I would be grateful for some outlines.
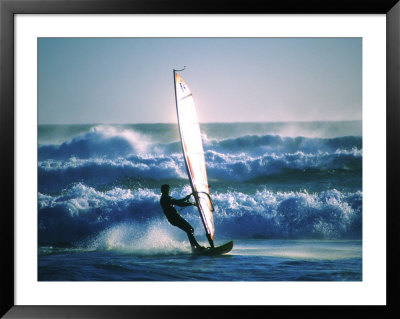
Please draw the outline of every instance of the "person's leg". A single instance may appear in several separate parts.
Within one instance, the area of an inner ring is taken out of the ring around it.
[[[202,246],[198,243],[193,234],[194,233],[194,229],[193,228],[186,220],[181,217],[173,224],[179,228],[185,231],[186,232],[190,243],[193,249],[194,248],[198,248]]]

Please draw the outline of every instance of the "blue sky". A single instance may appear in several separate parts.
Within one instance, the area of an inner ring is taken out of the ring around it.
[[[200,122],[225,122],[343,120],[362,120],[362,38],[39,38],[38,43],[38,124],[135,123],[176,123],[172,69],[186,66],[186,70],[180,73],[192,91]]]

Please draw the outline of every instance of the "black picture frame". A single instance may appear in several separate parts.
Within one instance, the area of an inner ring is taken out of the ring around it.
[[[400,77],[399,73],[400,41],[400,3],[396,0],[385,1],[381,0],[297,0],[263,1],[249,0],[242,2],[225,2],[216,0],[192,1],[168,0],[0,0],[1,38],[0,128],[1,152],[0,158],[1,178],[4,187],[1,193],[1,229],[0,233],[2,246],[0,283],[1,291],[0,304],[0,314],[6,318],[145,318],[184,317],[188,318],[207,317],[246,316],[250,314],[265,315],[273,318],[294,315],[298,317],[307,317],[331,315],[343,317],[368,316],[383,318],[399,317],[398,299],[396,289],[399,283],[399,278],[396,257],[396,245],[399,241],[398,220],[395,202],[398,178],[397,165],[399,161],[400,111]],[[14,14],[48,14],[149,14],[281,14],[385,14],[387,23],[387,105],[386,132],[387,160],[387,201],[386,205],[387,229],[387,306],[220,306],[16,306],[14,302],[15,289],[14,284],[14,175],[15,171],[14,160],[14,23]]]

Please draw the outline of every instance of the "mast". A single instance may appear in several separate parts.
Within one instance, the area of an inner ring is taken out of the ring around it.
[[[179,111],[177,91],[176,82],[176,75],[178,71],[183,71],[186,67],[182,68],[184,69],[179,70],[173,69],[174,90],[176,106],[178,125],[181,143],[183,158],[184,156],[184,161],[190,184],[195,200],[202,222],[205,229],[206,235],[211,247],[214,247],[213,239],[209,229],[207,226],[205,219],[205,213],[203,207],[202,201],[200,200],[199,193],[205,193],[208,197],[212,205],[211,199],[209,198],[209,194],[205,192],[198,192],[196,187],[195,187],[191,172],[190,164],[188,162],[187,154],[185,149],[183,133],[182,132],[181,122]],[[191,98],[191,94],[187,96]],[[204,158],[204,152],[203,155]],[[207,186],[208,189],[208,183]],[[212,222],[213,225],[213,219]],[[194,103],[193,106],[194,108]],[[200,141],[201,143],[201,138]],[[205,167],[205,162],[204,165]],[[212,210],[211,213],[212,215]]]

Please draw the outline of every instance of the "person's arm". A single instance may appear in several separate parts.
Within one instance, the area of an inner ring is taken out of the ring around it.
[[[171,197],[171,203],[178,206],[182,207],[189,206],[193,206],[193,204],[189,202],[186,201],[190,198],[191,195],[189,195],[184,198],[180,199],[175,199]]]

